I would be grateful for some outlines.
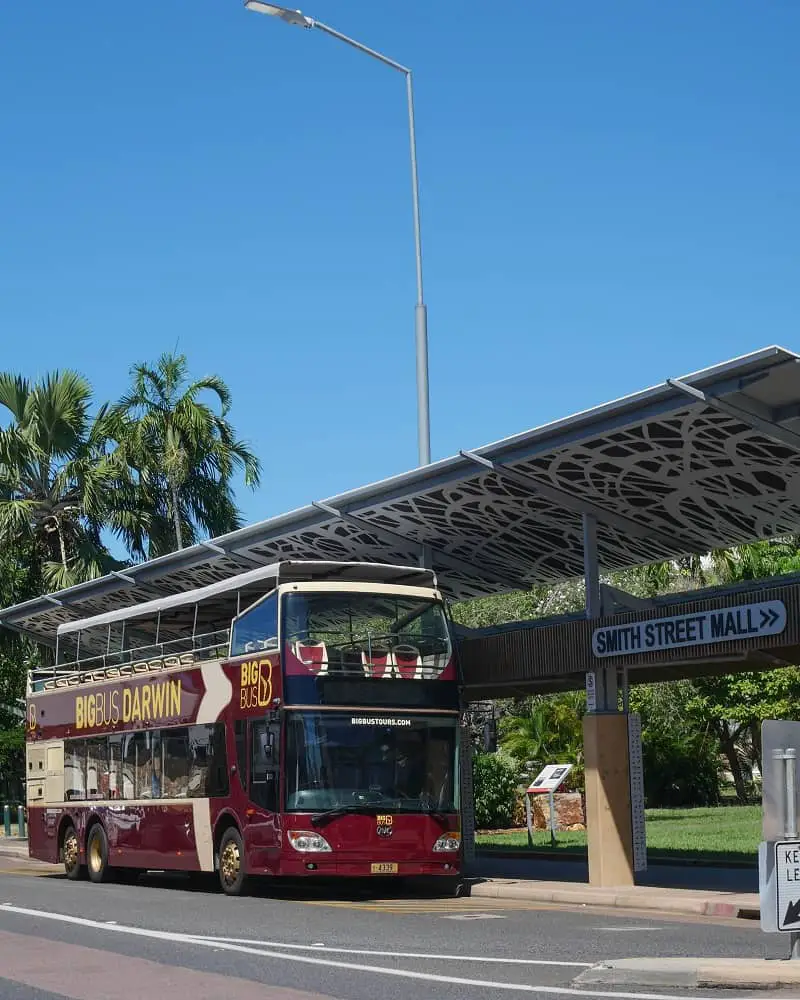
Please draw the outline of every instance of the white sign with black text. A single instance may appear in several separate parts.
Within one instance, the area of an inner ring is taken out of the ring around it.
[[[572,764],[551,764],[544,767],[528,788],[527,791],[532,794],[537,793],[556,791],[563,782],[572,768]]]
[[[782,931],[800,931],[800,841],[783,841],[775,844],[775,862],[777,917],[777,930]]]
[[[632,655],[644,652],[666,650],[780,634],[785,630],[787,621],[785,605],[780,601],[768,601],[754,604],[742,605],[709,611],[686,614],[598,628],[593,631],[592,638],[593,653],[597,657]]]
[[[586,698],[586,709],[588,713],[592,713],[596,712],[597,703],[596,686],[596,675],[594,671],[588,671],[585,676]]]

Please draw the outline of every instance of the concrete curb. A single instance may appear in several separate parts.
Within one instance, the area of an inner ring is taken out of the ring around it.
[[[638,958],[609,961],[587,970],[573,980],[574,986],[625,986],[693,988],[775,989],[790,986],[800,986],[800,963],[786,960],[699,958]]]
[[[489,880],[471,885],[470,895],[477,898],[519,899],[558,904],[641,910],[727,918],[758,919],[760,915],[757,897],[741,896],[733,894],[700,893],[690,890],[675,890],[608,888],[598,888],[526,881]]]

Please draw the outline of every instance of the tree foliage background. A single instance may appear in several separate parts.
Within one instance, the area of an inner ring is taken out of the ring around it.
[[[131,370],[131,387],[120,401],[97,403],[87,380],[74,371],[52,372],[35,383],[17,374],[0,372],[0,608],[96,577],[138,559],[159,555],[208,536],[226,533],[242,525],[232,486],[240,473],[247,487],[257,486],[261,467],[246,443],[238,439],[229,418],[232,399],[226,383],[216,374],[192,381],[184,355],[165,354],[154,364],[136,364]],[[24,700],[27,669],[48,655],[12,631],[0,628],[0,800],[20,800],[24,765]]]

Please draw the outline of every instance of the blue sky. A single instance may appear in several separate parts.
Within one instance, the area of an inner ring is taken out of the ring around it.
[[[235,426],[263,458],[264,482],[257,494],[238,493],[247,520],[257,520],[416,465],[413,244],[403,77],[318,32],[306,32],[245,11],[238,0],[162,0],[133,5],[84,0],[78,3],[5,3],[0,18],[0,333],[2,366],[34,377],[52,368],[75,367],[91,379],[100,398],[116,397],[125,387],[129,365],[179,345],[197,374],[218,370],[233,388]],[[793,0],[710,0],[459,3],[448,0],[318,0],[305,11],[410,65],[415,72],[426,294],[429,309],[433,458],[481,444],[770,343],[800,349],[800,256],[799,5]]]

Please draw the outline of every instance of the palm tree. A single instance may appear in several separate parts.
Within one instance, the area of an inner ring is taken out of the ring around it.
[[[9,373],[0,373],[0,405],[10,416],[10,423],[0,430],[0,547],[16,552],[33,577],[49,589],[58,589],[102,574],[117,565],[105,548],[100,535],[105,526],[118,533],[132,531],[139,518],[126,501],[126,469],[107,448],[107,411],[103,407],[92,420],[90,413],[92,392],[89,383],[74,371],[53,372],[36,384]]]
[[[537,695],[527,698],[500,721],[501,744],[504,751],[520,761],[539,767],[555,762],[572,763],[574,767],[567,787],[580,787],[583,783],[583,761],[582,718],[586,708],[585,696],[582,692],[570,691],[557,695]]]
[[[132,553],[150,558],[193,543],[201,534],[219,535],[239,527],[242,522],[233,498],[231,483],[234,473],[242,469],[246,486],[256,488],[260,478],[260,463],[244,442],[237,440],[228,418],[231,404],[230,390],[221,378],[213,374],[190,383],[186,356],[166,353],[159,358],[155,366],[140,363],[131,369],[132,387],[111,412],[120,452],[126,463],[136,470],[141,505],[151,513],[147,541],[131,535],[129,543]],[[205,394],[215,397],[216,407],[201,397]]]

